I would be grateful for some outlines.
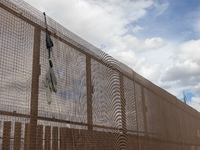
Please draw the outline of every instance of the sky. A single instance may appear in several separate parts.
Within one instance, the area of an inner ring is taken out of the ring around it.
[[[187,104],[199,111],[200,111],[200,34],[200,0],[55,0],[24,0],[39,10],[45,13],[50,17],[71,31],[128,66],[141,75],[162,88],[174,95],[178,98],[183,101],[183,92],[186,92]]]

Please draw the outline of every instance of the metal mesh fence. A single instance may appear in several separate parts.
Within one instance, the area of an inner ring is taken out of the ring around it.
[[[84,150],[171,150],[200,150],[200,115],[197,111],[180,101],[175,97],[144,78],[131,69],[100,50],[60,25],[51,18],[47,18],[49,29],[54,44],[52,55],[53,67],[58,84],[56,93],[52,93],[52,102],[49,106],[47,102],[46,91],[43,81],[45,75],[48,67],[48,54],[45,43],[45,25],[42,13],[28,4],[21,0],[0,0],[0,105],[0,149],[6,150],[10,149],[15,150],[59,150],[73,149]]]

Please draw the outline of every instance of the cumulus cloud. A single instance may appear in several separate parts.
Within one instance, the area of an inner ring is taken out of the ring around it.
[[[137,47],[138,47],[138,51],[153,50],[151,49],[156,50],[166,45],[166,43],[163,39],[159,37],[154,37],[156,38],[146,39],[146,40],[141,42]]]
[[[200,56],[199,51],[200,43],[200,39],[198,40],[192,40],[184,43],[180,46],[180,50],[176,53],[178,53],[178,55],[177,59],[181,61],[182,62],[188,60],[190,60],[196,63],[200,64]]]
[[[138,38],[132,35],[128,34],[127,35],[114,38],[110,41],[112,43],[112,47],[109,47],[109,49],[120,49],[122,51],[126,51],[131,50],[139,52],[143,52],[149,50],[156,50],[165,46],[166,44],[166,43],[162,38],[158,37],[153,38],[144,40]]]
[[[193,97],[192,96],[191,101],[188,102],[188,106],[189,105],[194,108],[200,112],[200,97]]]
[[[173,81],[175,80],[185,82],[185,80],[189,80],[196,76],[199,76],[200,75],[200,71],[199,73],[200,66],[194,62],[190,60],[187,60],[183,62],[182,63],[178,62],[174,65],[169,67],[170,68],[167,68],[165,76],[163,77],[163,81]]]
[[[200,84],[199,80],[200,82],[200,77],[198,77],[197,81],[196,79],[196,83],[192,88],[191,86],[191,90],[195,95],[199,95],[200,97]]]
[[[200,71],[200,55],[199,50],[200,44],[200,40],[192,40],[187,42],[186,42],[181,45],[179,50],[177,51],[177,55],[178,56],[174,57],[175,62],[174,65],[171,66],[166,69],[165,75],[162,80],[165,81],[178,81],[183,84],[186,82],[192,85],[196,82],[196,85],[198,82],[196,81],[199,81],[200,74],[199,69]],[[194,82],[190,82],[192,81],[194,81]],[[189,82],[187,82],[188,80]]]

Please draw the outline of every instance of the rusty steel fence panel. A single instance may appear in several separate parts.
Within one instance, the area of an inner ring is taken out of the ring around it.
[[[141,76],[128,67],[65,28],[52,19],[47,16],[50,34],[54,44],[51,58],[55,75],[57,79],[57,92],[52,94],[52,102],[50,106],[47,102],[46,91],[43,81],[45,75],[48,67],[48,52],[46,48],[45,34],[45,24],[42,12],[34,8],[22,0],[0,0],[0,91],[0,149],[5,150],[9,149],[16,150],[69,150],[73,149],[84,150],[186,150],[200,150],[200,113],[182,102],[172,95]]]
[[[200,129],[199,122],[199,112],[198,112],[190,107],[188,107],[183,103],[179,101],[177,101],[178,103],[178,107],[180,114],[180,121],[182,136],[183,145],[184,149],[192,149],[192,147],[198,149],[199,145],[200,136],[199,133],[199,127]]]
[[[30,109],[31,87],[32,71],[32,67],[33,57],[32,59],[33,51],[34,27],[26,22],[15,16],[10,13],[2,8],[0,8],[1,13],[0,18],[1,22],[0,23],[0,42],[1,40],[0,49],[1,54],[0,57],[0,65],[1,63],[0,72],[0,86],[1,92],[0,96],[1,102],[0,109],[3,111],[15,112],[25,114],[30,114]]]
[[[52,103],[50,108],[47,104],[46,92],[46,88],[44,85],[43,80],[48,68],[48,55],[46,47],[46,43],[45,39],[46,33],[42,31],[41,35],[40,48],[40,57],[41,73],[39,81],[39,87],[38,110],[38,116],[41,116],[51,118],[67,120],[71,121],[87,123],[87,96],[86,91],[87,93],[86,84],[86,55],[78,51],[57,39],[53,38],[51,39],[54,41],[54,45],[51,59],[53,63],[53,67],[57,80],[57,88],[58,92],[52,94]]]

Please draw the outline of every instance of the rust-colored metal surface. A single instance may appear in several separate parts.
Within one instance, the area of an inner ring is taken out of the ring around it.
[[[46,94],[46,88],[43,83],[43,79],[46,73],[48,66],[48,52],[46,48],[45,33],[45,24],[42,12],[39,11],[22,0],[0,0],[0,111],[0,149],[6,150],[10,149],[19,150],[70,150],[74,149],[81,150],[200,150],[200,113],[182,102],[172,95],[152,83],[135,72],[130,68],[126,66],[71,32],[56,22],[52,18],[47,17],[50,34],[54,44],[51,56],[54,72],[57,79],[57,92],[52,94],[52,103],[48,106]]]

